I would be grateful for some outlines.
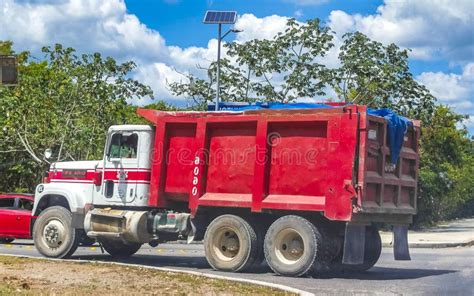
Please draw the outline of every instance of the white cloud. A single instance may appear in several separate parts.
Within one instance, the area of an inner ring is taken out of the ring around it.
[[[237,41],[246,41],[254,39],[270,39],[274,37],[277,33],[283,31],[286,27],[288,17],[281,16],[275,15],[267,16],[262,18],[258,18],[252,14],[244,14],[239,17],[234,27],[244,31],[237,34]]]
[[[54,4],[48,2],[44,3],[21,3],[10,0],[3,0],[0,4],[0,38],[14,40],[18,48],[25,48],[37,53],[42,46],[57,42],[71,46],[81,51],[88,51],[92,49],[119,58],[140,57],[141,59],[160,58],[166,55],[165,41],[159,33],[146,27],[136,16],[127,13],[125,3],[121,0],[107,0],[103,1],[83,0],[74,0],[64,1]]]
[[[389,43],[393,42],[401,46],[413,49],[411,56],[418,59],[431,59],[443,57],[462,63],[472,60],[474,48],[474,36],[472,32],[474,25],[474,1],[468,0],[447,1],[443,0],[436,1],[428,0],[386,0],[384,4],[378,7],[376,14],[370,15],[351,14],[338,10],[330,12],[329,20],[335,30],[340,33],[358,30],[368,35],[369,37],[384,43]]]
[[[197,47],[193,46],[185,48],[167,45],[165,40],[158,31],[149,28],[134,15],[128,12],[124,0],[64,0],[58,1],[44,0],[17,1],[13,0],[0,0],[0,39],[14,40],[18,50],[28,49],[38,56],[40,47],[57,42],[76,48],[81,52],[99,51],[105,55],[111,55],[119,60],[132,59],[136,61],[139,67],[133,76],[153,87],[156,98],[170,100],[171,96],[166,86],[166,82],[176,81],[183,78],[174,69],[184,73],[188,72],[203,75],[204,71],[197,70],[195,65],[208,66],[216,57],[217,39],[211,39],[205,47]],[[335,10],[330,13],[327,22],[330,27],[337,32],[334,42],[335,46],[322,61],[331,68],[339,65],[338,57],[342,34],[348,31],[360,30],[370,37],[385,43],[394,42],[402,46],[412,48],[411,57],[421,59],[445,58],[455,65],[464,65],[463,72],[459,74],[436,72],[426,72],[419,75],[416,79],[425,84],[443,103],[447,103],[462,111],[474,114],[473,100],[474,68],[473,58],[474,44],[473,26],[474,1],[466,0],[432,2],[428,0],[386,0],[373,15],[349,14],[340,10]],[[238,43],[254,39],[268,39],[285,29],[287,20],[286,16],[272,15],[260,18],[248,13],[240,16],[234,27],[245,30],[235,36]],[[326,1],[289,0],[298,6],[319,4]],[[183,98],[173,98],[175,102],[183,103]],[[274,80],[281,79],[275,75]]]
[[[447,103],[459,100],[461,98],[467,98],[470,91],[469,86],[463,84],[463,75],[459,75],[451,73],[447,74],[442,72],[424,72],[418,76],[417,75],[417,80],[423,84],[428,87],[434,96],[438,98],[443,102],[447,102]]]
[[[101,1],[87,0],[39,1],[25,1],[3,0],[0,3],[0,40],[14,40],[16,50],[29,50],[36,56],[41,57],[40,48],[45,45],[50,45],[58,43],[75,48],[80,52],[91,52],[95,51],[112,56],[121,61],[131,59],[137,62],[138,68],[134,75],[152,86],[157,98],[167,99],[172,97],[166,88],[165,79],[172,80],[178,75],[173,68],[183,71],[196,71],[196,64],[207,66],[216,56],[217,41],[213,38],[209,42],[208,47],[189,47],[184,49],[174,46],[167,46],[165,41],[159,32],[149,28],[134,15],[127,12],[124,0],[105,0]]]
[[[302,18],[300,17],[304,16],[304,14],[302,10],[300,9],[296,10],[294,13],[294,17],[297,18]]]
[[[133,76],[143,82],[150,85],[154,91],[156,98],[183,103],[184,98],[174,98],[169,92],[166,85],[166,80],[173,81],[182,77],[175,70],[184,73],[188,72],[199,75],[204,75],[205,71],[197,69],[197,65],[207,67],[217,56],[217,39],[210,39],[206,47],[199,47],[193,46],[185,48],[167,45],[160,33],[147,27],[134,15],[127,12],[124,0],[110,0],[96,1],[92,0],[28,1],[1,0],[0,7],[0,39],[14,40],[16,50],[30,50],[34,55],[41,56],[40,50],[42,46],[58,43],[75,48],[80,52],[91,52],[95,51],[112,56],[120,61],[132,59],[137,62],[138,68]],[[287,17],[274,15],[262,18],[258,18],[251,14],[243,14],[234,26],[245,31],[236,36],[237,40],[242,42],[256,38],[271,38],[286,27]],[[142,100],[137,103],[142,104],[146,101]],[[222,47],[224,56],[226,49]]]
[[[440,72],[425,72],[417,76],[416,79],[427,87],[435,97],[437,97],[440,103],[446,104],[452,107],[459,113],[471,115],[471,121],[474,115],[474,62],[465,65],[461,74],[446,73]]]
[[[171,67],[163,63],[151,63],[153,64],[142,65],[137,73],[136,72],[135,78],[145,84],[150,86],[154,91],[154,95],[156,99],[161,100],[165,100],[171,103],[176,103],[182,105],[185,98],[181,97],[175,97],[170,100],[170,95],[168,89],[168,83],[176,82],[184,80],[184,76],[176,71]],[[143,100],[133,102],[142,105],[148,104],[153,102],[148,97]]]
[[[472,116],[468,116],[470,117],[464,121],[464,123],[469,131],[471,132],[471,135],[473,135],[474,133],[473,134],[474,128],[474,115],[470,115]]]

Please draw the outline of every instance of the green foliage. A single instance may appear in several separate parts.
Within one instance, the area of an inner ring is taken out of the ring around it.
[[[9,41],[1,41],[0,44],[0,55],[10,55],[14,53],[12,48],[13,46],[13,42]]]
[[[344,34],[344,40],[339,56],[341,67],[335,70],[334,80],[332,84],[342,101],[359,103],[378,108],[390,108],[406,116],[419,119],[426,123],[430,120],[435,108],[435,99],[425,87],[414,80],[408,65],[408,51],[401,49],[393,43],[386,46],[369,38],[360,32]]]
[[[298,98],[324,96],[327,88],[333,88],[337,93],[339,101],[354,102],[377,108],[391,108],[403,115],[429,122],[435,106],[435,99],[424,86],[414,80],[408,65],[408,52],[393,44],[386,46],[371,39],[359,32],[345,34],[343,44],[340,49],[339,59],[341,64],[337,69],[328,69],[322,62],[333,45],[332,41],[334,37],[329,27],[321,25],[319,19],[310,20],[302,24],[289,18],[286,30],[277,34],[273,39],[251,40],[243,43],[233,42],[226,44],[228,58],[221,59],[221,101],[264,101],[291,102]],[[216,65],[214,61],[207,70],[205,80],[186,72],[184,81],[170,83],[169,88],[174,95],[191,98],[198,108],[203,108],[215,98],[216,72]]]
[[[431,123],[423,129],[423,135],[421,141],[421,155],[419,179],[419,214],[417,218],[417,223],[430,223],[463,215],[474,215],[474,209],[474,156],[472,145],[472,141],[467,138],[467,130],[455,128],[464,117],[454,113],[447,107],[438,106],[433,115]]]
[[[323,27],[318,19],[308,21],[306,24],[299,24],[293,19],[288,19],[288,28],[277,35],[271,40],[252,40],[242,43],[233,42],[226,45],[228,58],[221,59],[221,73],[220,80],[222,101],[267,101],[290,102],[299,97],[321,95],[325,95],[324,88],[332,76],[330,70],[316,60],[322,59],[333,45],[331,41],[333,38],[328,27]],[[199,78],[191,74],[184,74],[185,81],[170,83],[169,88],[174,95],[188,97],[198,106],[202,108],[215,98],[216,78],[217,69],[215,61],[208,69],[201,69],[206,71],[206,79]],[[236,62],[231,64],[230,59]]]
[[[325,94],[324,89],[327,82],[331,77],[331,71],[320,62],[330,48],[334,46],[332,42],[333,37],[329,27],[322,26],[319,19],[310,20],[303,24],[298,23],[293,19],[288,19],[286,30],[277,34],[272,40],[252,40],[241,44],[235,42],[227,44],[228,50],[228,55],[236,60],[237,64],[245,69],[256,78],[250,82],[250,88],[255,95],[269,101],[290,102],[300,97],[311,97]],[[281,82],[275,81],[271,78],[283,75]]]
[[[124,123],[129,119],[131,109],[127,103],[128,99],[151,95],[151,89],[134,80],[127,78],[127,74],[135,68],[134,62],[117,63],[112,57],[103,58],[99,53],[76,55],[74,49],[62,47],[59,43],[53,47],[44,47],[45,61],[33,60],[28,53],[19,54],[19,85],[15,87],[0,87],[0,125],[3,129],[0,133],[0,187],[2,191],[31,190],[41,177],[41,171],[47,169],[48,161],[41,156],[46,148],[53,149],[53,161],[78,160],[92,159],[101,157],[105,139],[105,132],[110,125]],[[11,42],[1,43],[0,50],[11,51]]]

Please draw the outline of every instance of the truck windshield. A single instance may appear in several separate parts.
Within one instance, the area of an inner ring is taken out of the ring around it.
[[[110,146],[109,155],[112,158],[137,158],[137,153],[138,135],[136,134],[127,135],[117,134],[113,134]]]

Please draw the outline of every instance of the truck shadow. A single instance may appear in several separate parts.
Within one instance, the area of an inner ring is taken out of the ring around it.
[[[213,271],[203,256],[174,256],[138,255],[125,259],[113,258],[107,255],[85,255],[83,256],[75,256],[74,259],[93,260],[108,262],[117,262],[134,264],[146,266],[183,269],[207,273],[211,272],[226,275],[232,275],[228,273]],[[327,272],[308,276],[306,279],[310,278],[319,279],[347,279],[370,280],[393,280],[416,279],[433,276],[458,272],[454,270],[439,269],[435,270],[431,269],[407,268],[374,267],[367,272],[349,272],[345,271]],[[240,274],[266,274],[273,273],[266,263],[263,263],[250,272]]]

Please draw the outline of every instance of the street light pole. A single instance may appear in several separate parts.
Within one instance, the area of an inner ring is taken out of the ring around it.
[[[217,73],[216,77],[217,81],[216,82],[217,85],[215,103],[215,111],[219,111],[220,91],[220,64],[221,46],[221,42],[223,38],[224,38],[231,32],[236,33],[240,31],[235,29],[228,30],[222,37],[222,24],[235,24],[237,17],[237,11],[222,11],[208,10],[205,14],[203,22],[205,24],[218,24],[218,38],[217,61]]]
[[[222,24],[219,23],[218,26],[218,40],[217,59],[217,86],[215,104],[215,111],[218,111],[219,109],[220,89],[220,57],[221,45],[221,41],[222,37],[221,36]]]
[[[218,43],[217,70],[217,86],[215,104],[215,111],[219,110],[220,90],[220,63],[221,45],[221,41],[230,33],[238,33],[243,31],[241,30],[234,29],[230,29],[223,35],[222,36],[221,25],[222,24],[219,24],[218,33]]]

